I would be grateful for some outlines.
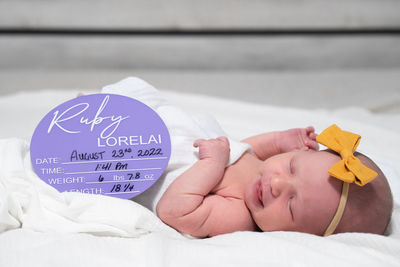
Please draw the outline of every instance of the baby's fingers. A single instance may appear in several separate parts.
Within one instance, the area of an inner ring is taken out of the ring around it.
[[[315,141],[317,136],[318,135],[314,132],[313,132],[309,134],[309,137],[310,139]]]
[[[315,140],[315,139],[317,135],[315,132],[315,128],[313,126],[309,126],[305,129],[306,133],[306,134],[310,139]]]
[[[311,149],[318,151],[319,149],[319,144],[316,142],[311,140],[307,140],[305,143],[306,146]]]
[[[227,137],[225,136],[221,136],[216,139],[220,141],[221,141],[229,145],[229,141]]]
[[[197,147],[204,146],[205,143],[206,145],[209,140],[200,138],[200,139],[195,140],[193,144],[194,147]]]
[[[201,146],[199,145],[207,140],[204,139],[198,139],[194,141],[193,146],[197,148],[197,147]]]

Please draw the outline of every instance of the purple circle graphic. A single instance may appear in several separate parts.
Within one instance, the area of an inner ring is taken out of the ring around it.
[[[134,197],[145,191],[156,182],[167,166],[171,152],[170,136],[167,127],[157,113],[148,106],[137,100],[124,96],[112,94],[92,94],[70,100],[58,106],[49,112],[40,122],[36,128],[31,140],[31,162],[36,173],[43,181],[55,188],[60,192],[77,192],[106,195],[126,199]]]

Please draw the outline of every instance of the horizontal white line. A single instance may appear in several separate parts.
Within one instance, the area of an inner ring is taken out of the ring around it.
[[[90,161],[84,161],[68,162],[64,162],[60,164],[77,164],[88,163],[92,163],[109,162],[118,161],[141,160],[155,160],[162,159],[166,159],[169,157],[155,157],[153,158],[144,158],[126,159],[122,159],[108,160]]]
[[[121,194],[134,193],[138,193],[141,191],[130,191],[128,192],[121,192],[107,193],[104,194],[108,195]]]
[[[137,179],[133,180],[117,180],[109,181],[105,181],[99,182],[101,181],[95,182],[86,182],[86,184],[93,184],[110,183],[121,183],[128,182],[145,181],[152,181],[155,179]]]
[[[64,173],[67,174],[75,174],[92,173],[99,173],[116,172],[120,172],[133,171],[150,170],[158,170],[162,168],[144,168],[142,169],[129,169],[119,170],[103,171],[98,171],[82,172],[78,172]]]

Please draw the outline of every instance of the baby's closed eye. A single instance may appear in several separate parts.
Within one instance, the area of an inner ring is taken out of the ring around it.
[[[294,161],[295,163],[294,158],[295,158],[294,156],[292,157],[291,158],[289,162],[289,173],[291,174],[295,174],[295,168]]]
[[[294,198],[294,196],[291,196],[288,201],[288,207],[292,220],[293,222],[294,220],[294,216],[293,212],[292,201]]]

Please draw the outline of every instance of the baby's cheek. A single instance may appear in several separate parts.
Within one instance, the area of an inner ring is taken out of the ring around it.
[[[259,230],[252,217],[251,213],[246,209],[242,209],[236,213],[235,214],[233,218],[240,226],[240,229],[238,230],[253,231],[259,231]]]
[[[260,229],[265,232],[266,231],[271,231],[271,222],[273,222],[274,218],[269,219],[269,217],[274,217],[269,215],[265,210],[260,210],[262,211],[255,212],[252,216],[255,222]]]
[[[277,208],[278,207],[268,207],[261,211],[254,214],[253,213],[253,218],[256,223],[261,230],[265,232],[276,231],[281,231],[288,230],[291,228],[289,228],[291,223],[288,219],[288,216],[284,214],[282,210]]]

